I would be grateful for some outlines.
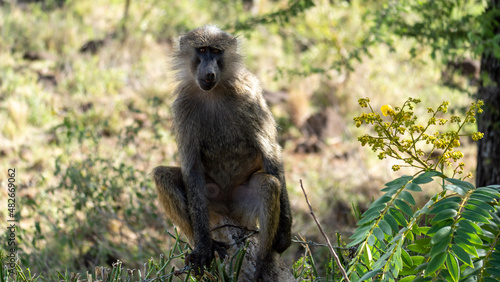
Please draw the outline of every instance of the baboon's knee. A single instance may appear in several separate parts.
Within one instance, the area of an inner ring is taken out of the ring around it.
[[[152,172],[153,179],[156,185],[159,186],[166,186],[163,184],[167,184],[182,183],[182,176],[180,167],[175,167],[159,166],[155,168],[154,168]]]
[[[276,234],[279,225],[280,203],[280,191],[281,187],[280,182],[275,176],[262,172],[258,172],[251,177],[250,185],[258,190],[260,195],[259,221],[260,229],[260,248],[259,255],[260,259],[272,255],[272,243]]]
[[[176,194],[183,191],[183,184],[181,170],[179,167],[174,167],[160,166],[153,169],[152,174],[153,179],[157,190],[157,192],[160,198],[166,195],[171,195],[172,193]]]
[[[160,166],[153,169],[152,173],[152,177],[155,183],[156,188],[159,200],[168,218],[174,222],[188,238],[190,241],[192,238],[192,228],[188,213],[187,200],[182,177],[181,169],[177,167]]]
[[[250,186],[260,189],[261,196],[264,198],[264,203],[272,204],[279,203],[279,200],[281,185],[280,181],[275,176],[268,174],[264,172],[256,172],[250,180]]]

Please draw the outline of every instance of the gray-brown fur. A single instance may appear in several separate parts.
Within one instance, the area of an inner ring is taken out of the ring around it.
[[[224,244],[213,240],[210,235],[210,221],[221,215],[227,216],[246,226],[253,226],[258,218],[260,230],[259,262],[255,280],[273,281],[272,269],[275,264],[276,253],[280,253],[287,249],[291,242],[291,226],[292,220],[286,188],[281,150],[277,142],[276,124],[264,100],[258,79],[245,68],[238,50],[238,39],[211,25],[194,30],[179,39],[179,47],[174,56],[174,65],[179,83],[175,91],[176,99],[173,105],[174,129],[179,150],[181,167],[156,167],[153,174],[159,198],[168,216],[188,238],[194,249],[186,258],[186,263],[192,265],[198,272],[212,261],[215,251],[224,256]],[[200,66],[204,66],[204,61],[200,62],[197,49],[203,47],[218,48],[217,64],[211,64],[217,68],[215,86],[207,91],[199,87]]]

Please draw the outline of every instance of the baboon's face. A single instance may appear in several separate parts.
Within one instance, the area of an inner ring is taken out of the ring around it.
[[[196,57],[195,61],[196,71],[196,80],[200,88],[205,91],[209,91],[215,87],[219,81],[221,72],[223,65],[223,55],[224,51],[222,50],[210,47],[200,47],[196,49]]]

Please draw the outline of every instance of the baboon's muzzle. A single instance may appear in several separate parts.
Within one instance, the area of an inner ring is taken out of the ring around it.
[[[198,83],[201,89],[207,91],[213,89],[216,85],[219,79],[219,69],[216,60],[212,60],[208,61],[202,61],[199,66],[198,77]]]

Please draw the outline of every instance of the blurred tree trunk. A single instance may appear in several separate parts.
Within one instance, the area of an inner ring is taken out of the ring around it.
[[[483,113],[477,116],[478,130],[484,133],[484,138],[478,142],[478,147],[477,168],[476,183],[477,187],[495,184],[500,184],[500,62],[499,58],[495,56],[491,49],[486,49],[483,53],[481,59],[481,82],[478,91],[478,99],[484,100]],[[493,21],[492,25],[496,25],[494,28],[494,36],[500,36],[500,14],[498,13],[490,19]],[[489,10],[496,8],[498,12],[500,8],[500,1],[496,0],[491,0]]]
[[[129,15],[129,11],[131,0],[126,0],[125,3],[124,10],[122,18],[120,22],[120,33],[121,41],[123,42],[127,39],[128,35],[128,29],[127,27]]]

